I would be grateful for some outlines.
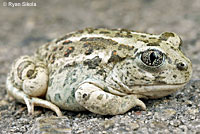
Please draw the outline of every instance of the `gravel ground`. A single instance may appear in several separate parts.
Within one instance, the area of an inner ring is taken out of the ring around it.
[[[13,133],[33,133],[37,134],[42,133],[103,133],[101,134],[112,133],[118,134],[125,133],[176,133],[185,133],[200,134],[200,55],[200,0],[169,0],[165,1],[157,0],[94,0],[67,0],[63,1],[55,0],[48,0],[39,1],[33,0],[28,2],[36,2],[36,7],[19,7],[3,6],[3,0],[0,3],[0,133],[6,134]],[[33,54],[38,46],[59,36],[72,31],[85,28],[90,27],[125,28],[140,31],[154,33],[160,33],[164,31],[172,31],[177,33],[183,38],[183,52],[193,61],[193,75],[191,80],[184,88],[173,94],[160,99],[150,100],[144,100],[147,106],[147,111],[142,111],[137,107],[123,115],[111,116],[102,116],[87,112],[76,113],[67,111],[63,111],[65,117],[57,118],[55,113],[47,109],[36,107],[35,114],[31,116],[27,114],[27,110],[25,105],[16,102],[11,98],[6,95],[5,80],[11,64],[15,58],[25,54]],[[15,2],[22,2],[19,0],[15,0]],[[11,2],[11,0],[5,2]]]

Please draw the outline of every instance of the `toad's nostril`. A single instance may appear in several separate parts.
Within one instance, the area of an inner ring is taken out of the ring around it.
[[[187,70],[188,67],[186,63],[184,62],[181,62],[177,63],[176,67],[177,65],[177,67],[180,71]]]

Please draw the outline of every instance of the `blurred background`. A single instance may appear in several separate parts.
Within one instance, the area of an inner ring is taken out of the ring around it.
[[[200,57],[199,51],[200,51],[200,41],[200,0],[169,0],[165,1],[157,0],[66,0],[62,1],[58,0],[28,0],[25,2],[29,3],[29,6],[20,6],[12,7],[8,2],[17,3],[22,3],[22,0],[4,0],[0,2],[0,47],[2,48],[0,51],[1,63],[4,58],[11,58],[25,53],[30,54],[40,45],[69,32],[79,30],[88,27],[92,27],[97,28],[101,27],[108,28],[124,28],[143,32],[156,33],[158,34],[165,31],[172,31],[181,36],[184,42],[183,49],[186,55],[191,56],[190,53],[194,53],[191,58],[195,62],[199,61],[198,57]],[[26,47],[30,48],[32,44],[32,49],[26,49]],[[24,50],[20,50],[20,54],[17,47]],[[4,2],[8,3],[5,7]],[[186,48],[188,52],[185,52]],[[15,50],[12,48],[15,47]]]
[[[26,0],[25,6],[19,6],[13,7],[12,3],[22,3],[22,0],[1,0],[0,3],[0,91],[0,110],[2,111],[1,106],[8,105],[9,108],[9,103],[4,104],[4,98],[6,94],[5,85],[6,76],[13,60],[22,55],[29,54],[29,55],[33,54],[38,47],[43,44],[67,33],[89,27],[100,28],[98,27],[109,28],[123,28],[138,31],[159,34],[165,31],[169,31],[174,32],[181,36],[183,43],[183,52],[192,60],[194,73],[193,74],[192,80],[199,80],[200,76],[200,4],[200,0],[62,0]],[[15,113],[16,109],[12,111],[9,116],[2,116],[2,118],[7,119]],[[9,130],[10,126],[6,129]],[[8,112],[3,111],[7,114]],[[3,110],[10,109],[8,108]]]

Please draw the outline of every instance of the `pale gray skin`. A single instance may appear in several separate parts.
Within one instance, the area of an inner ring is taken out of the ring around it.
[[[166,32],[159,35],[140,33],[128,30],[120,29],[97,29],[87,28],[87,29],[68,34],[62,37],[40,47],[34,56],[22,56],[14,62],[7,79],[7,92],[19,101],[27,105],[29,113],[33,114],[34,110],[34,106],[40,106],[49,108],[56,112],[58,116],[62,115],[60,108],[65,110],[78,111],[88,110],[94,113],[104,115],[110,115],[123,114],[135,106],[139,106],[143,109],[147,109],[145,105],[139,98],[159,98],[170,94],[182,87],[190,80],[192,73],[192,66],[190,60],[184,56],[180,49],[181,41],[180,37],[174,33]]]

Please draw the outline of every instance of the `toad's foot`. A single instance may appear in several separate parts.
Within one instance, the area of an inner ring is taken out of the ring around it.
[[[26,105],[28,109],[28,113],[32,115],[34,114],[34,106],[40,106],[46,108],[48,108],[54,111],[55,113],[56,111],[57,116],[62,116],[62,112],[60,111],[59,107],[58,107],[52,103],[48,101],[35,97],[31,97],[24,93],[23,91],[16,88],[12,85],[9,79],[7,79],[7,89],[10,95],[14,96],[14,98],[15,98],[19,101],[26,104]]]
[[[103,115],[111,115],[122,114],[126,112],[135,106],[140,106],[144,111],[146,108],[145,104],[134,95],[129,95],[122,97],[111,94],[106,92],[102,90],[98,87],[92,84],[88,83],[83,83],[78,89],[75,94],[76,99],[78,103],[90,111],[94,113],[100,114]]]
[[[7,89],[10,95],[14,96],[17,100],[23,103],[25,103],[28,109],[28,113],[30,114],[34,114],[34,106],[39,106],[51,109],[52,110],[55,112],[56,112],[57,116],[62,116],[62,112],[60,111],[59,107],[58,107],[52,103],[48,101],[35,97],[30,97],[21,90],[18,89],[14,87],[11,83],[9,79],[7,81]]]

